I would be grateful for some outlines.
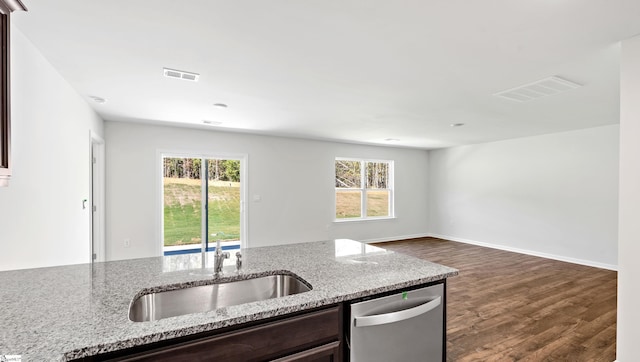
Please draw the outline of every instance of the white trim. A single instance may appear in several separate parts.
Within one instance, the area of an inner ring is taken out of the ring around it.
[[[350,218],[336,219],[331,222],[339,224],[342,223],[347,223],[368,222],[378,221],[391,220],[396,220],[397,218],[398,217],[381,216],[383,217],[379,217],[357,218]]]
[[[403,240],[408,239],[424,238],[429,237],[432,235],[428,233],[420,233],[422,234],[403,235],[401,236],[387,237],[370,239],[360,240],[359,241],[366,243],[388,242]]]
[[[249,193],[248,192],[248,187],[249,183],[248,172],[249,154],[241,154],[240,158],[241,162],[240,168],[241,190],[240,210],[241,214],[241,233],[240,248],[248,248],[249,246],[248,209],[249,202],[247,202]]]
[[[500,245],[477,241],[473,240],[438,234],[430,234],[429,236],[431,237],[454,241],[474,245],[495,249],[518,253],[528,255],[577,264],[615,271],[619,268],[615,265],[603,263],[593,261],[546,253]]]
[[[158,149],[156,151],[156,190],[158,196],[156,199],[157,205],[156,226],[157,240],[163,241],[164,237],[163,233],[164,227],[164,212],[163,207],[164,203],[163,186],[163,157],[207,158],[210,159],[228,159],[240,161],[240,192],[241,198],[240,202],[241,224],[241,248],[249,248],[248,219],[248,203],[246,202],[248,193],[248,166],[249,158],[248,154],[223,152],[201,151],[178,150]],[[163,242],[157,242],[157,255],[161,257],[164,253]]]
[[[106,197],[105,193],[106,177],[105,146],[105,142],[103,138],[90,129],[90,161],[89,159],[91,169],[90,176],[90,194],[91,194],[89,206],[90,218],[89,216],[91,238],[90,239],[92,244],[90,249],[92,253],[96,253],[96,262],[101,262],[109,260],[106,254],[106,214],[105,209]],[[90,263],[94,261],[92,255],[90,255]],[[97,230],[94,230],[93,224],[97,224]],[[94,156],[96,158],[95,169],[93,160]],[[95,204],[96,212],[92,211]],[[97,195],[94,195],[94,190],[97,190]],[[93,249],[96,244],[96,250]],[[94,146],[96,151],[94,154]]]
[[[200,248],[202,253],[206,252],[206,247],[203,241],[206,239],[208,240],[208,197],[208,177],[203,177],[203,175],[208,175],[208,171],[205,167],[205,163],[207,166],[209,162],[205,162],[204,158],[201,158],[200,177],[201,188],[200,192],[201,206],[201,236]],[[164,246],[164,234],[163,236],[163,252],[167,250],[166,246]],[[203,255],[203,263],[204,261],[204,253]],[[164,208],[164,201],[163,206]]]
[[[360,157],[335,157],[335,160],[348,161],[361,161],[373,163],[387,163],[394,162],[394,160],[384,159],[376,159],[378,158],[373,159]]]
[[[390,175],[388,179],[388,183],[389,199],[388,203],[389,211],[389,216],[394,218],[396,217],[395,208],[395,161],[391,160],[393,161],[389,161],[388,171]]]
[[[163,172],[164,172],[163,157],[166,152],[162,150],[156,150],[156,175],[155,180],[157,193],[155,209],[157,213],[156,216],[156,220],[157,220],[155,229],[156,235],[155,241],[156,256],[163,256],[164,242],[164,207]]]

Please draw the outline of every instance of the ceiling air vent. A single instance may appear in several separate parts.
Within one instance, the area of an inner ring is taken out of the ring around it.
[[[167,68],[163,68],[163,72],[165,77],[172,78],[180,79],[197,82],[199,77],[199,74],[190,72],[183,71]]]
[[[566,80],[556,76],[552,76],[547,78],[534,82],[499,92],[494,94],[495,96],[511,100],[513,101],[524,102],[564,92],[576,88],[583,86],[571,81]]]

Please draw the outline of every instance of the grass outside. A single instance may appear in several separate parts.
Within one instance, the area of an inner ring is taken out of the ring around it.
[[[361,208],[360,191],[340,191],[336,193],[336,219],[353,218],[359,218],[361,215]],[[389,216],[389,195],[387,190],[367,190],[367,209],[366,216],[370,217],[383,216]]]
[[[174,178],[164,178],[164,246],[201,244],[201,180]],[[217,239],[226,240],[240,240],[240,186],[238,182],[210,181],[208,189],[209,209],[208,222],[210,235],[216,233],[225,235],[210,236],[209,240],[213,241]]]

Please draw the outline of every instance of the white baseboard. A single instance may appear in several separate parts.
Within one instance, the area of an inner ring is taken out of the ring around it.
[[[437,234],[431,234],[428,236],[432,237],[454,241],[469,244],[512,252],[550,259],[566,262],[588,266],[600,268],[615,271],[619,270],[618,269],[617,265],[607,264],[588,260],[580,259],[557,255],[545,253],[529,250],[494,244],[472,240]]]
[[[394,241],[418,238],[423,238],[432,236],[432,235],[428,233],[425,233],[421,234],[405,235],[399,236],[389,237],[370,239],[362,240],[358,240],[365,243],[387,242],[392,241]]]

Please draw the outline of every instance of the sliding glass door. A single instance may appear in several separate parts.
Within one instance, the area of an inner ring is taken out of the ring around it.
[[[239,248],[241,239],[241,222],[242,206],[241,189],[242,183],[240,175],[241,160],[225,159],[210,159],[206,161],[208,170],[209,178],[207,189],[207,208],[208,212],[207,227],[209,239],[214,245],[209,245],[209,248],[215,247],[215,240],[221,240],[223,250]]]
[[[239,249],[242,242],[244,222],[243,198],[245,182],[243,168],[243,157],[189,157],[174,155],[162,155],[163,220],[163,255],[196,253],[215,250],[216,241],[220,239],[223,250]]]

